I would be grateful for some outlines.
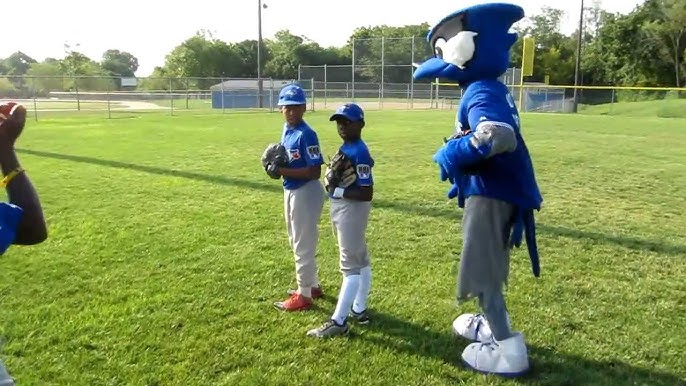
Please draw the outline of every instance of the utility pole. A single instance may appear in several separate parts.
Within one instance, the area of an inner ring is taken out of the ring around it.
[[[584,5],[584,0],[581,0],[581,6],[579,18],[579,24],[577,44],[577,52],[576,56],[574,89],[573,104],[573,111],[574,113],[578,112],[579,96],[578,87],[580,83],[580,75],[581,55],[583,32],[583,27]]]

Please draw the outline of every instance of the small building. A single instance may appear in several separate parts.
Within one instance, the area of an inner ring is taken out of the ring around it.
[[[212,102],[212,108],[219,109],[246,109],[259,108],[259,90],[258,79],[230,79],[210,87]],[[262,108],[276,107],[278,100],[279,91],[286,85],[295,82],[294,80],[284,80],[262,79]]]

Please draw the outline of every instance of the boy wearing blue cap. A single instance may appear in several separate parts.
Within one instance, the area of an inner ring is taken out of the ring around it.
[[[308,336],[321,338],[344,334],[348,332],[347,320],[349,316],[361,324],[368,324],[367,303],[371,285],[371,273],[370,259],[365,236],[373,197],[373,183],[372,170],[374,163],[367,146],[361,137],[361,130],[365,126],[364,113],[358,104],[348,103],[339,107],[329,120],[335,121],[339,135],[344,141],[325,173],[325,184],[330,200],[330,213],[339,248],[339,262],[343,279],[336,307],[329,321],[318,327],[307,332]]]
[[[285,168],[270,164],[268,173],[277,173],[283,177],[284,199],[284,211],[290,245],[294,254],[298,290],[289,290],[290,297],[283,301],[274,303],[275,307],[287,311],[297,311],[306,310],[311,307],[313,298],[323,296],[319,286],[318,269],[315,256],[318,243],[318,225],[323,208],[325,193],[320,180],[323,159],[317,134],[303,119],[306,108],[306,99],[303,89],[296,84],[286,86],[280,91],[278,104],[285,119],[281,140],[281,144],[285,147],[288,154],[288,163]]]
[[[4,254],[11,245],[34,245],[43,242],[47,237],[47,229],[41,204],[33,184],[20,164],[14,147],[16,141],[24,129],[26,118],[26,109],[21,105],[11,102],[0,102],[0,168],[4,176],[0,183],[6,190],[10,202],[0,203],[0,255]],[[14,386],[14,380],[8,373],[0,359],[0,386]]]

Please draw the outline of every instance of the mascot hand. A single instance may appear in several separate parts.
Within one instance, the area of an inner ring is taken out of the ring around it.
[[[450,199],[452,199],[458,196],[459,191],[459,187],[458,184],[454,183],[453,184],[451,188],[448,192],[447,197]]]
[[[444,164],[445,157],[443,156],[443,152],[444,148],[441,148],[435,153],[433,157],[433,161],[438,164],[440,171],[440,180],[443,181],[449,180],[452,184],[454,181]]]

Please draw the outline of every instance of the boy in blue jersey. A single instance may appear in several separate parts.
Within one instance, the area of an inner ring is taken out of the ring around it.
[[[318,225],[323,208],[325,193],[320,180],[323,159],[317,134],[303,119],[306,108],[306,99],[303,89],[295,84],[286,86],[280,91],[278,104],[285,119],[281,140],[288,153],[288,165],[284,167],[270,166],[272,172],[280,174],[283,178],[285,218],[290,245],[294,254],[298,289],[288,291],[291,296],[287,299],[273,304],[278,308],[287,311],[297,311],[306,310],[311,307],[313,298],[322,296],[318,275],[318,269],[315,256],[319,237]]]
[[[7,193],[10,202],[0,203],[0,254],[4,254],[12,244],[21,245],[33,245],[43,242],[47,237],[47,230],[42,209],[39,198],[34,187],[20,164],[13,145],[24,129],[26,118],[26,111],[24,107],[12,102],[0,102],[0,167],[4,176],[1,182]],[[14,381],[7,372],[0,359],[0,386],[14,386]]]
[[[338,133],[344,142],[338,151],[349,157],[356,176],[354,182],[347,186],[341,186],[340,181],[331,180],[332,173],[327,170],[325,183],[330,200],[330,215],[338,238],[340,271],[344,275],[336,307],[329,321],[318,327],[307,332],[308,336],[320,338],[346,334],[348,330],[347,320],[349,315],[360,324],[368,324],[367,303],[371,285],[371,272],[370,259],[365,236],[373,197],[373,181],[372,170],[374,163],[366,144],[361,138],[361,131],[365,124],[363,111],[357,104],[349,103],[338,108],[334,114],[330,117],[330,121],[336,121]]]

